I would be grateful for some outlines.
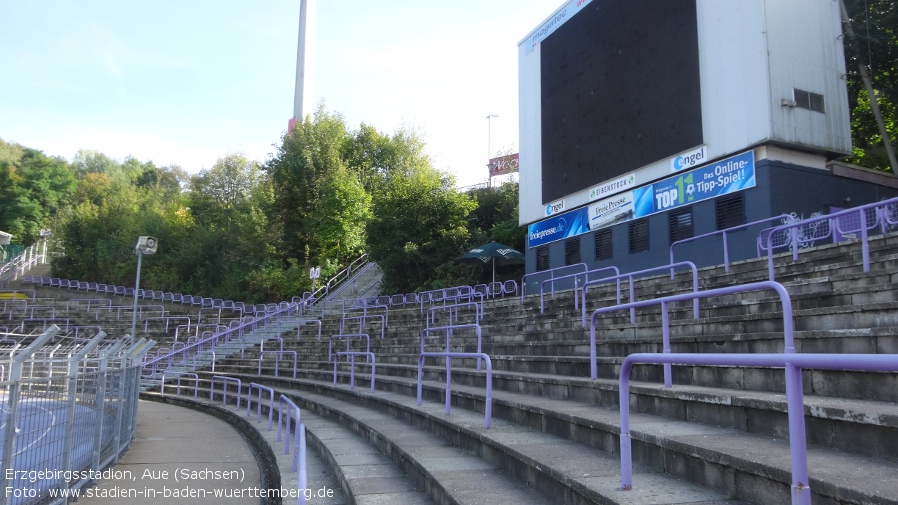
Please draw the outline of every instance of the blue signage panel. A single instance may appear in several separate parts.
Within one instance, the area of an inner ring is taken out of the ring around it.
[[[632,217],[628,209],[626,218],[616,219],[612,222],[600,222],[594,223],[593,229],[616,223],[674,209],[686,205],[754,187],[756,183],[753,150],[635,189],[632,193]],[[554,216],[528,226],[528,247],[533,247],[590,232],[589,222],[590,218],[589,208],[593,208],[599,221],[604,218],[600,215],[601,206],[593,205]]]
[[[590,231],[589,226],[589,219],[588,208],[583,207],[569,212],[557,215],[545,220],[532,224],[528,226],[528,248],[536,247],[548,243],[586,233]]]
[[[753,151],[749,151],[657,182],[634,190],[634,218],[643,217],[654,213],[671,210],[686,205],[754,187],[756,183]]]

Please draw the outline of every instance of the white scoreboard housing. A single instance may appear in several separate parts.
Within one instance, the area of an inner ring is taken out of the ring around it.
[[[677,167],[690,168],[759,146],[783,148],[829,160],[852,152],[839,1],[835,0],[678,0],[687,17],[683,25],[694,31],[697,71],[684,81],[693,91],[695,113],[685,121],[700,121],[683,145],[663,146],[656,159],[629,162],[626,152],[636,154],[663,143],[658,135],[633,134],[572,162],[547,168],[556,156],[584,146],[567,145],[565,127],[590,130],[586,119],[613,113],[619,118],[659,112],[658,121],[670,120],[654,103],[642,103],[639,92],[622,94],[630,98],[583,106],[580,119],[554,116],[552,125],[544,121],[552,111],[542,109],[560,96],[573,98],[589,92],[590,86],[624,82],[631,69],[648,72],[640,79],[657,84],[679,80],[676,70],[662,70],[672,75],[649,75],[665,56],[644,40],[665,29],[641,26],[642,22],[663,22],[641,14],[671,8],[670,0],[569,0],[519,42],[520,151],[520,224],[533,223],[556,213],[582,206],[613,193],[615,187],[631,188],[669,176]],[[547,66],[565,69],[591,52],[608,53],[595,61],[620,62],[624,66],[596,73],[594,79],[567,80],[555,87],[573,86],[550,103],[543,88],[553,77],[542,74]],[[567,25],[575,26],[579,21],[582,33],[590,32],[588,43],[566,44],[552,53],[552,61],[543,61],[553,37],[564,37]],[[548,181],[562,171],[568,182],[549,191]],[[609,166],[605,166],[605,149],[624,152]],[[616,55],[636,45],[642,53],[615,60]],[[603,20],[604,33],[590,33],[594,20]],[[571,57],[563,53],[570,45]],[[620,19],[602,19],[617,14]],[[624,128],[628,121],[617,121]],[[577,132],[581,140],[589,137]]]

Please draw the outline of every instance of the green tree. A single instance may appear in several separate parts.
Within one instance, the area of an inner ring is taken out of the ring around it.
[[[417,166],[393,173],[386,181],[382,192],[374,195],[372,216],[367,229],[368,245],[371,258],[378,263],[384,274],[384,291],[395,293],[407,292],[433,286],[436,269],[443,267],[444,280],[451,284],[456,272],[450,265],[465,251],[469,236],[466,218],[477,204],[466,194],[457,192],[450,177],[428,166]]]
[[[321,106],[313,117],[297,125],[293,132],[285,136],[282,143],[263,169],[269,174],[273,192],[273,204],[269,216],[277,225],[282,234],[280,245],[282,257],[285,267],[289,258],[297,258],[302,263],[317,262],[321,252],[315,248],[320,242],[315,236],[316,231],[311,225],[320,209],[322,187],[328,176],[343,167],[342,154],[348,135],[342,116],[329,113]]]
[[[848,161],[871,168],[888,170],[889,164],[883,144],[883,138],[872,112],[870,99],[859,71],[859,65],[865,67],[875,91],[886,129],[889,133],[893,146],[898,142],[898,29],[898,7],[894,0],[844,0],[854,37],[845,37],[845,51],[849,100],[852,118],[852,141],[855,149]]]
[[[49,225],[52,216],[72,199],[76,186],[76,181],[64,159],[48,157],[36,149],[10,146],[0,141],[3,145],[0,152],[0,202],[5,202],[0,207],[0,229],[14,235],[17,243],[30,244],[37,240],[40,229]]]

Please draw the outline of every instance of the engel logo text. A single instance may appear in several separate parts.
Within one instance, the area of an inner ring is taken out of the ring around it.
[[[696,166],[704,162],[706,158],[705,146],[691,152],[676,156],[672,161],[672,167],[674,171],[678,171]]]
[[[549,216],[559,212],[565,208],[564,206],[565,202],[563,200],[558,202],[547,205],[545,209],[546,215]]]

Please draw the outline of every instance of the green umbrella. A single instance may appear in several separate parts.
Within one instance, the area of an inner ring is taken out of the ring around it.
[[[492,262],[492,274],[493,282],[495,282],[495,264],[520,264],[524,263],[524,255],[520,252],[508,246],[495,242],[491,242],[472,249],[458,259],[459,262],[469,264],[484,265]]]

